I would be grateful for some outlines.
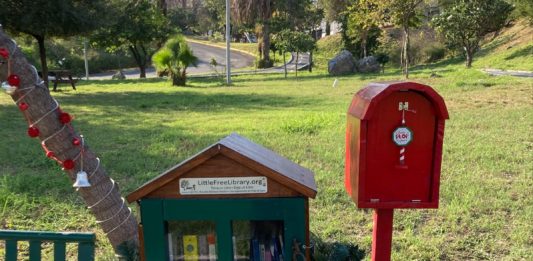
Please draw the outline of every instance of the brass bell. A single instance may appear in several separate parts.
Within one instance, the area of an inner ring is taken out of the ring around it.
[[[73,185],[73,187],[78,188],[86,187],[90,187],[91,185],[88,180],[88,177],[86,172],[84,171],[80,171],[77,173],[77,177],[75,182]]]

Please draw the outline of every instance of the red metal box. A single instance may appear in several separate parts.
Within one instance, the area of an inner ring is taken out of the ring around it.
[[[445,103],[441,96],[430,87],[422,84],[411,82],[388,82],[386,83],[372,83],[359,91],[354,97],[348,111],[346,139],[346,154],[345,187],[359,208],[438,208],[440,175],[445,120],[449,118]]]

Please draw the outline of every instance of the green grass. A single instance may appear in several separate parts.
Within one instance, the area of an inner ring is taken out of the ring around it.
[[[155,176],[232,132],[243,135],[314,171],[319,194],[310,204],[311,231],[323,244],[339,243],[356,245],[362,252],[365,259],[369,260],[372,230],[372,212],[356,208],[344,191],[344,139],[346,110],[355,92],[370,81],[399,79],[398,70],[382,75],[348,76],[339,77],[339,88],[331,88],[334,78],[323,74],[302,72],[298,78],[284,79],[282,75],[233,76],[234,87],[222,87],[220,82],[208,79],[190,79],[189,87],[171,87],[168,82],[157,80],[80,82],[77,92],[64,87],[62,92],[53,93],[65,110],[75,115],[74,127],[84,134],[89,145],[100,156],[103,165],[117,182],[125,195]],[[451,116],[446,126],[442,172],[440,209],[436,210],[397,210],[395,216],[393,250],[393,260],[533,260],[533,135],[533,80],[508,77],[490,77],[474,69],[466,70],[463,65],[450,63],[435,67],[419,67],[412,72],[412,80],[433,86],[445,99]],[[0,142],[0,223],[3,229],[11,229],[96,231],[98,239],[98,260],[111,260],[113,255],[107,240],[59,167],[45,156],[38,142],[27,137],[25,120],[7,95],[0,95],[0,125],[3,137]],[[437,72],[442,78],[429,78],[431,72]]]

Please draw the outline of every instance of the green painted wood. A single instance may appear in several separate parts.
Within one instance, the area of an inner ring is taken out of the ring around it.
[[[54,261],[63,261],[67,259],[65,259],[66,253],[66,242],[64,241],[54,241]]]
[[[16,261],[17,259],[17,241],[15,240],[6,240],[5,245],[6,243],[6,254],[5,252],[6,261]]]
[[[284,224],[284,244],[285,260],[292,261],[292,245],[293,239],[297,239],[301,244],[305,243],[306,228],[305,221],[305,198],[244,198],[242,199],[141,199],[141,217],[144,229],[145,243],[145,248],[147,260],[168,260],[168,246],[165,227],[166,221],[193,220],[215,220],[216,225],[218,260],[233,260],[233,254],[231,220],[282,220]]]
[[[32,231],[26,231],[0,230],[0,239],[12,239],[22,241],[38,240],[45,241],[50,241],[59,240],[67,242],[83,242],[87,241],[95,242],[95,233],[63,232],[54,232]]]
[[[143,226],[143,232],[145,245],[144,246],[146,260],[168,260],[169,257],[168,252],[168,246],[166,234],[165,223],[163,219],[163,205],[161,200],[141,200],[141,218]]]
[[[95,258],[95,247],[93,242],[80,242],[78,245],[78,261],[93,261]]]
[[[30,260],[41,260],[41,241],[39,240],[30,240],[29,243],[29,254]]]
[[[32,261],[37,260],[41,260],[41,243],[44,241],[54,241],[54,260],[59,261],[65,260],[66,250],[66,243],[73,242],[79,242],[78,255],[78,260],[83,261],[90,261],[94,260],[94,243],[96,239],[94,233],[85,233],[55,232],[27,231],[0,230],[0,240],[6,240],[6,261],[17,261],[17,241],[29,241],[29,259]]]
[[[234,260],[233,255],[233,244],[232,237],[231,220],[223,219],[218,219],[216,223],[217,242],[217,248],[218,260]]]

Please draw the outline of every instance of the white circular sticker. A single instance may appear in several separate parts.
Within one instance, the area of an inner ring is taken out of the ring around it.
[[[413,138],[413,134],[411,130],[409,128],[405,127],[399,127],[394,130],[394,131],[392,135],[393,140],[396,145],[399,146],[406,146],[411,142]]]

